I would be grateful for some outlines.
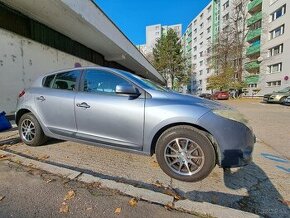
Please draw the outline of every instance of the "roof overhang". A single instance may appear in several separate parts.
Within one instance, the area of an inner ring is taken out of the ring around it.
[[[114,61],[124,66],[142,76],[164,84],[165,80],[142,54],[133,44],[104,13],[96,4],[93,0],[24,0],[0,0],[4,3],[26,15],[69,37],[74,40],[96,51],[104,56],[107,61]]]

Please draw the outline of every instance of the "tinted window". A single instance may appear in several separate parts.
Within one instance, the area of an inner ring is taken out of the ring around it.
[[[51,81],[49,86],[46,87],[48,87],[56,89],[69,90],[75,90],[77,80],[80,74],[80,71],[68,71],[70,72],[66,72],[57,74],[56,75],[52,83],[52,81]],[[45,82],[46,83],[48,79],[48,76]]]
[[[84,91],[87,92],[94,93],[115,94],[117,84],[118,85],[129,85],[130,83],[122,78],[118,76],[108,72],[100,70],[87,70],[84,76]]]
[[[47,76],[44,81],[43,86],[45,87],[49,87],[49,89],[52,85],[55,75],[56,74],[48,76]]]

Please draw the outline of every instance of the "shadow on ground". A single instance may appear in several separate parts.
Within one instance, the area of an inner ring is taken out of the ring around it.
[[[203,202],[207,202],[229,207],[238,209],[250,212],[261,215],[265,217],[289,217],[290,212],[289,207],[283,204],[283,198],[279,193],[265,173],[261,168],[254,163],[252,163],[249,165],[235,170],[227,169],[224,170],[224,182],[227,187],[233,190],[246,189],[249,196],[244,196],[213,191],[206,192],[200,191],[193,191],[184,193],[180,190],[178,190],[179,193],[188,199],[195,201]]]

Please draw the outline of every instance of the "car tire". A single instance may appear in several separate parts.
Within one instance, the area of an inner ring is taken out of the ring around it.
[[[280,97],[279,103],[282,104],[283,104],[287,97],[282,97],[281,99]]]
[[[26,113],[20,118],[18,127],[21,140],[26,144],[30,146],[38,146],[42,145],[46,142],[48,138],[47,137],[44,133],[41,127],[41,126],[35,116],[31,113]]]
[[[216,155],[215,150],[212,144],[202,131],[190,126],[177,126],[169,129],[163,132],[159,138],[156,145],[155,151],[157,160],[162,170],[169,176],[178,180],[189,182],[196,182],[201,180],[205,178],[210,174],[214,167],[216,163]]]

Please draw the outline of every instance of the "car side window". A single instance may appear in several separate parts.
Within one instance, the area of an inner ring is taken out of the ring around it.
[[[130,83],[124,79],[112,73],[103,70],[99,70],[91,69],[93,70],[88,70],[85,72],[84,79],[84,89],[82,89],[86,92],[94,93],[107,94],[116,94],[116,86],[119,85],[130,85]]]
[[[71,91],[75,90],[78,77],[80,76],[80,71],[76,70],[75,71],[71,71],[67,72],[59,73],[55,75],[51,75],[46,77],[44,84],[44,87],[52,88],[54,89],[71,90]]]

